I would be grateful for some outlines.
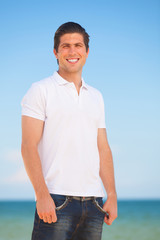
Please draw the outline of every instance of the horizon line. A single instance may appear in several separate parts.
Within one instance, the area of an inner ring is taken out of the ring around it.
[[[0,202],[17,202],[15,201],[20,202],[35,202],[37,201],[33,198],[23,198],[25,199],[21,198],[0,198]],[[121,201],[160,201],[160,197],[153,197],[155,198],[151,197],[147,197],[149,198],[119,198],[116,200]],[[106,200],[107,198],[105,197],[102,199]]]

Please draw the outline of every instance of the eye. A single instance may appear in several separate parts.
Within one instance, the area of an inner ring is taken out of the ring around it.
[[[78,47],[82,47],[84,45],[80,44],[76,44],[75,46]]]
[[[68,48],[70,47],[68,46],[70,45],[66,44],[61,47],[65,49]]]

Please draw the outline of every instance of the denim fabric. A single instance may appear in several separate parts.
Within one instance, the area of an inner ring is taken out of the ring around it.
[[[43,222],[38,216],[37,211],[35,213],[35,217],[34,226],[32,234],[32,240],[100,240],[102,233],[102,228],[104,220],[105,212],[102,211],[103,202],[101,197],[96,198],[96,203],[92,200],[85,201],[81,201],[73,199],[66,201],[66,196],[61,195],[51,194],[57,208],[56,212],[57,214],[57,222],[51,224]]]

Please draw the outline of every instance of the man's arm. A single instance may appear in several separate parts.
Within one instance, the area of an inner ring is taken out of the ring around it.
[[[52,222],[56,222],[57,220],[55,209],[55,205],[50,195],[43,176],[40,158],[38,152],[38,144],[41,138],[43,133],[44,123],[42,120],[40,120],[26,116],[22,116],[22,142],[21,149],[22,155],[27,173],[31,181],[35,191],[37,202],[36,206],[39,217],[45,222],[51,223]]]
[[[111,225],[117,216],[117,198],[115,186],[114,173],[113,162],[112,155],[107,139],[106,129],[104,128],[99,128],[98,131],[98,138],[97,140],[99,153],[100,159],[100,176],[102,180],[104,186],[107,193],[107,200],[104,205],[103,208],[109,214],[109,218],[108,220],[106,216],[104,220],[106,224]]]

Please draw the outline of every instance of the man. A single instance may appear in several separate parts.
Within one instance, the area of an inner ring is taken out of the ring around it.
[[[32,240],[65,240],[69,239],[78,240],[97,240],[101,239],[103,221],[110,226],[117,216],[117,200],[114,179],[113,161],[111,151],[107,139],[105,127],[104,107],[102,95],[99,91],[85,83],[82,77],[82,70],[89,53],[89,36],[84,29],[78,24],[71,21],[60,26],[55,34],[54,41],[54,53],[60,69],[50,77],[33,84],[22,100],[22,154],[26,170],[35,190],[36,200],[36,209]],[[101,179],[107,193],[107,200],[103,206],[102,198],[104,196]]]

